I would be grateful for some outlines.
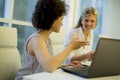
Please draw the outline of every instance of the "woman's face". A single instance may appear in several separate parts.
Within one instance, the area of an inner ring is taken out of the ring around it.
[[[60,27],[63,25],[63,21],[62,23],[64,16],[60,16],[57,20],[55,20],[53,24],[51,29],[52,29],[53,32],[59,32],[60,31]]]
[[[82,20],[81,24],[82,22],[82,27],[84,31],[89,31],[95,28],[97,23],[96,18],[96,16],[94,15],[86,15]]]

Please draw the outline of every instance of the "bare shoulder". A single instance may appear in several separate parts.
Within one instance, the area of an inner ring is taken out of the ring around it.
[[[45,43],[44,39],[41,38],[37,36],[35,36],[31,38],[29,42],[29,43],[33,45],[37,45],[37,44],[41,45],[45,44]]]

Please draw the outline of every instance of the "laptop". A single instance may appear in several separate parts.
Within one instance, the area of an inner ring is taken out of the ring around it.
[[[107,76],[120,75],[120,39],[116,39],[104,38],[101,37],[99,40],[96,48],[94,57],[90,66],[74,67],[72,66],[62,67],[60,68],[67,72],[83,77],[88,78],[104,77]]]

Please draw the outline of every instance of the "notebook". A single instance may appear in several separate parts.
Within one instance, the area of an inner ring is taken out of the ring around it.
[[[96,48],[94,57],[90,66],[84,66],[80,68],[81,67],[66,66],[68,67],[62,67],[60,68],[67,72],[80,76],[87,78],[103,77],[107,76],[120,75],[120,40],[118,39],[102,38],[99,39],[99,40]]]

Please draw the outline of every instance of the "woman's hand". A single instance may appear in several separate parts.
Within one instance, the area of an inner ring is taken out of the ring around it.
[[[82,65],[80,61],[73,61],[70,63],[72,66],[76,66],[81,67]]]
[[[86,54],[86,58],[89,60],[92,60],[94,56],[94,51],[93,50],[91,51]]]
[[[72,61],[70,64],[62,65],[62,67],[73,66],[81,67],[82,65],[80,61]]]
[[[73,39],[75,40],[71,41],[70,45],[71,44],[73,48],[73,50],[77,49],[86,45],[89,45],[88,41],[82,41],[78,38],[77,39]]]

